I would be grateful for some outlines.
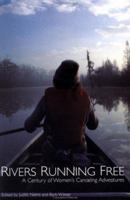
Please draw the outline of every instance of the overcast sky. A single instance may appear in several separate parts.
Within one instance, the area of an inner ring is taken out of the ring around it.
[[[86,49],[90,51],[92,59],[95,63],[95,67],[101,65],[103,60],[109,58],[113,60],[116,59],[118,64],[121,66],[123,59],[123,51],[125,47],[125,42],[126,40],[130,41],[130,0],[0,0],[0,58],[8,56],[14,61],[19,63],[30,64],[50,69],[56,68],[63,59],[75,59],[81,66],[81,70],[84,71],[86,64]]]

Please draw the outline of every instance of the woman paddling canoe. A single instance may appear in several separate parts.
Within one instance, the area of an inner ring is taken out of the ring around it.
[[[79,153],[81,157],[86,153],[85,127],[92,130],[96,129],[98,125],[98,121],[94,114],[91,104],[90,99],[85,89],[82,88],[78,78],[78,74],[79,64],[72,60],[64,60],[61,64],[57,69],[54,76],[53,81],[54,86],[46,89],[44,95],[29,118],[25,122],[25,129],[29,132],[33,132],[44,118],[44,132],[49,139],[47,139],[47,145],[49,146],[48,150],[53,153],[53,158],[56,158],[57,152],[61,152],[67,156],[67,152],[71,152],[71,154]],[[44,150],[46,145],[43,143]],[[60,154],[60,161],[62,156]]]

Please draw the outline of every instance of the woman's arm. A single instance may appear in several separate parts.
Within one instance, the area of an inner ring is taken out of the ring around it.
[[[38,125],[39,125],[45,114],[45,100],[44,96],[43,96],[40,101],[37,105],[35,109],[31,115],[31,116],[28,117],[25,122],[24,126],[27,131],[31,133],[31,132],[35,131]]]

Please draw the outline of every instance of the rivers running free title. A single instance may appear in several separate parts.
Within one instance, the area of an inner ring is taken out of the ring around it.
[[[14,176],[19,177],[25,177],[29,176],[31,177],[35,177],[38,175],[40,175],[41,177],[48,176],[46,177],[64,176],[64,177],[71,176],[88,176],[93,177],[97,175],[97,171],[95,167],[94,166],[88,167],[80,167],[74,166],[70,168],[68,167],[62,167],[64,168],[56,167],[49,167],[44,165],[39,168],[33,167],[21,167],[13,168],[5,166],[2,166],[0,169],[0,176],[3,177],[10,177]],[[102,165],[99,168],[99,172],[100,176],[124,176],[124,167],[122,166],[117,166],[113,167]]]

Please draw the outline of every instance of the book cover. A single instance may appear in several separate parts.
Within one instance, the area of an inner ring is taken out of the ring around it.
[[[0,199],[95,199],[121,199],[130,198],[130,89],[130,48],[129,23],[130,19],[129,14],[130,2],[121,0],[116,2],[109,0],[78,0],[71,1],[66,0],[62,1],[58,0],[0,0],[0,115]],[[78,139],[81,135],[79,134],[81,129],[83,134],[83,144],[86,150],[82,151]],[[62,65],[67,65],[68,69],[60,70]],[[52,130],[48,125],[48,118],[53,126]],[[96,123],[96,116],[98,120],[97,126]]]

